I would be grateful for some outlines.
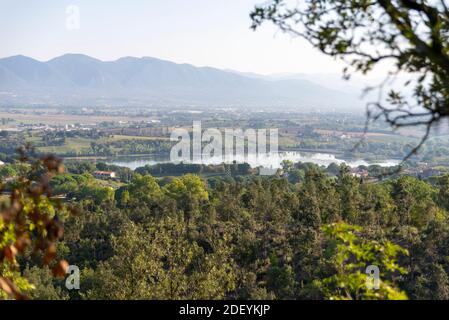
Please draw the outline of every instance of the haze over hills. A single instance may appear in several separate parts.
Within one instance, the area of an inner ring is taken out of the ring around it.
[[[147,57],[142,58],[124,57],[114,61],[102,61],[82,54],[68,54],[43,62],[21,55],[0,59],[0,103],[4,105],[19,104],[82,105],[141,106],[181,106],[214,107],[227,106],[250,107],[287,107],[305,110],[346,110],[363,109],[363,102],[357,99],[359,92],[349,93],[345,90],[337,90],[325,87],[306,79],[291,78],[267,79],[263,76],[249,75],[207,67],[197,67],[187,64],[179,64],[168,61]]]

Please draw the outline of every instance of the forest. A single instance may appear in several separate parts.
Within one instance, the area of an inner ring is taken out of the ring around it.
[[[404,175],[374,183],[353,176],[344,164],[335,177],[316,165],[301,166],[303,174],[298,183],[291,183],[285,176],[230,176],[205,179],[193,174],[157,178],[147,174],[134,174],[131,180],[115,189],[101,184],[87,172],[70,173],[70,165],[64,174],[62,164],[54,158],[24,157],[19,175],[12,185],[16,190],[3,205],[0,228],[1,269],[3,298],[60,299],[449,299],[449,252],[446,245],[449,239],[449,176],[442,176],[428,182]],[[65,285],[67,263],[80,269],[80,290],[68,290]],[[378,288],[367,287],[366,267],[374,265],[380,269],[380,284]],[[15,230],[7,216],[18,197],[23,204],[16,212],[21,222]],[[70,200],[55,199],[50,190],[70,191]]]

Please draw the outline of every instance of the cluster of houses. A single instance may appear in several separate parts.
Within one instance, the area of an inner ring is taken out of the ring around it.
[[[424,179],[431,177],[443,175],[443,174],[447,173],[447,171],[443,171],[435,168],[431,168],[424,166],[417,166],[419,167],[415,167],[405,168],[402,172],[402,173]]]
[[[369,173],[368,170],[360,168],[361,167],[353,167],[355,168],[351,168],[351,175],[355,177],[362,178],[367,178],[369,177]]]

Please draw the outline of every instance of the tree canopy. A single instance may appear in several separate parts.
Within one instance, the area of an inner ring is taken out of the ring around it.
[[[344,60],[349,65],[344,71],[348,77],[352,70],[368,74],[375,66],[387,62],[390,67],[389,77],[379,87],[379,100],[367,105],[368,122],[383,118],[394,127],[423,126],[425,130],[422,140],[408,155],[406,159],[417,152],[428,137],[432,126],[449,117],[449,13],[447,0],[434,1],[420,0],[363,0],[359,1],[341,0],[306,0],[298,3],[285,0],[271,0],[264,4],[256,7],[250,15],[252,20],[252,28],[256,29],[265,21],[271,21],[282,30],[305,39],[324,54]],[[403,90],[390,90],[385,99],[381,95],[390,78],[400,74],[408,77],[405,86],[411,87],[412,97],[407,97]]]

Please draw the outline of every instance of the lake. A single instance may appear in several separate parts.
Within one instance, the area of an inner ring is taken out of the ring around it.
[[[296,152],[280,152],[277,154],[269,154],[257,157],[256,155],[248,155],[246,159],[242,157],[236,157],[236,161],[239,163],[247,162],[252,168],[260,166],[267,168],[280,168],[282,160],[289,160],[295,162],[308,162],[320,165],[327,166],[332,163],[340,164],[344,163],[351,167],[357,167],[361,165],[369,166],[370,165],[379,165],[383,167],[388,167],[397,165],[401,162],[400,160],[390,159],[382,161],[368,161],[357,159],[348,160],[338,159],[335,155],[324,153]],[[147,155],[149,156],[127,157],[117,157],[106,160],[106,163],[120,166],[127,167],[133,170],[146,165],[154,165],[160,163],[165,163],[170,162],[169,155]],[[220,164],[223,162],[222,157],[212,157],[202,161],[182,161],[185,163]]]

